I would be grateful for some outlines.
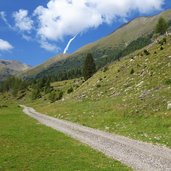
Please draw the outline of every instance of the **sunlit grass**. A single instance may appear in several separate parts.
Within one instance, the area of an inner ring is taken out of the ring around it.
[[[18,171],[23,170],[48,171],[74,171],[78,170],[85,171],[96,171],[131,170],[124,166],[120,163],[106,157],[102,154],[93,150],[90,148],[50,128],[44,126],[38,123],[34,120],[22,113],[21,109],[14,104],[7,103],[8,107],[0,108],[0,154],[0,170],[4,171],[9,170],[14,170]]]

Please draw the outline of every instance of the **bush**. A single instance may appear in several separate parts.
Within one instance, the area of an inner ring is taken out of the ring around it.
[[[56,95],[55,91],[52,91],[49,95],[48,99],[49,99],[51,103],[55,102],[56,100]]]
[[[0,105],[0,108],[8,108],[8,106],[6,105]]]
[[[171,85],[171,79],[169,79],[165,81],[165,84],[170,85]]]
[[[163,39],[158,42],[158,43],[162,46],[167,43],[167,39],[164,37]]]
[[[140,55],[142,58],[144,56],[142,52]]]
[[[62,91],[58,91],[57,93],[57,97],[56,100],[61,100],[63,96],[63,92]]]
[[[148,56],[149,54],[150,56],[150,52],[149,51],[145,49],[144,52],[144,54]]]
[[[67,92],[69,94],[73,92],[74,91],[72,87],[68,89]]]
[[[105,66],[103,70],[103,72],[106,72],[109,68],[106,66]]]
[[[99,88],[102,86],[99,84],[97,84],[96,87]]]
[[[134,72],[135,72],[133,68],[132,68],[130,72],[130,74],[134,74]]]
[[[163,45],[162,47],[161,45],[160,50],[164,50]]]
[[[49,95],[49,99],[51,103],[54,103],[56,101],[61,100],[63,96],[63,92],[61,91],[59,91],[55,92],[57,91],[52,91]]]

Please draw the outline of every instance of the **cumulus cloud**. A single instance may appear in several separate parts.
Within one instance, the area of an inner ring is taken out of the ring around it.
[[[0,51],[8,51],[12,49],[13,47],[10,43],[2,39],[0,39]]]
[[[28,16],[28,11],[23,9],[21,9],[18,11],[13,13],[13,16],[15,21],[15,25],[20,31],[24,31],[29,32],[32,30],[33,26],[33,19],[32,21],[31,17]]]
[[[71,38],[66,47],[63,53],[66,53],[70,45],[74,39],[75,35],[86,32],[89,29],[94,29],[98,27],[102,24],[110,24],[117,20],[121,20],[126,21],[128,16],[133,12],[138,12],[142,14],[150,12],[156,10],[160,10],[165,0],[142,0],[144,1],[138,0],[49,0],[46,6],[38,6],[30,17],[27,10],[21,9],[13,14],[15,20],[15,24],[18,29],[23,32],[29,33],[33,31],[35,32],[41,47],[49,51],[55,51],[59,50],[56,45],[59,41],[63,41],[66,36],[70,36]],[[34,23],[32,18],[35,18]]]

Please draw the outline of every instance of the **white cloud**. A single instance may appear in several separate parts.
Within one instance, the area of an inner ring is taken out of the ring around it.
[[[41,47],[46,50],[52,52],[54,51],[57,52],[59,51],[59,48],[57,46],[53,44],[48,42],[49,41],[44,40],[40,40],[40,42],[39,42]]]
[[[33,41],[32,37],[30,35],[22,34],[22,38],[26,40],[27,41]]]
[[[69,40],[63,52],[63,54],[66,54],[71,44],[75,39],[77,36],[76,34],[74,37]]]
[[[10,29],[14,29],[13,28],[9,23],[6,18],[6,13],[4,11],[0,11],[0,17],[4,22]]]
[[[114,0],[50,0],[47,5],[47,7],[40,6],[35,9],[34,15],[37,16],[39,24],[38,31],[39,36],[44,39],[57,41],[61,40],[66,36],[73,36],[81,32],[83,32],[90,28],[96,28],[103,23],[109,24],[119,17],[126,18],[131,12],[136,10],[141,13],[147,13],[153,10],[160,10],[164,0],[142,0],[144,1],[136,0],[118,0],[120,1]]]
[[[28,11],[23,9],[21,9],[17,12],[13,13],[13,16],[15,21],[15,25],[20,31],[24,31],[28,32],[32,30],[33,28],[33,21],[28,15]]]
[[[12,49],[13,47],[10,43],[4,40],[0,39],[0,51],[7,51]]]
[[[13,14],[15,21],[15,25],[19,30],[23,32],[35,34],[41,47],[49,51],[55,51],[59,50],[56,44],[61,41],[67,36],[73,37],[79,33],[83,33],[89,29],[94,29],[98,27],[102,24],[110,24],[117,20],[121,20],[126,21],[128,16],[130,16],[132,12],[138,12],[142,14],[151,12],[155,10],[161,10],[164,0],[111,0],[49,0],[46,7],[44,6],[38,6],[30,17],[27,10],[21,9]],[[68,43],[64,51],[65,54],[69,47],[69,45],[73,42],[72,38]],[[26,34],[22,37],[29,41],[29,38]],[[33,22],[33,17],[37,20]]]

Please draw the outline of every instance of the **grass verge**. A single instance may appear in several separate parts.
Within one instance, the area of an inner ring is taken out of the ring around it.
[[[118,102],[113,99],[105,98],[107,99],[102,99],[98,101],[94,101],[88,100],[80,102],[72,100],[68,100],[63,102],[62,101],[52,104],[46,104],[45,102],[41,101],[33,104],[29,104],[37,110],[42,113],[50,115],[57,118],[63,119],[82,124],[83,125],[88,126],[93,128],[97,128],[102,130],[126,136],[131,138],[153,143],[158,144],[167,145],[165,146],[171,147],[171,118],[169,114],[165,115],[165,113],[157,112],[154,114],[141,114],[134,115],[128,114],[127,110],[123,111],[122,107]]]
[[[7,106],[0,109],[0,149],[1,153],[0,158],[0,171],[13,170],[19,171],[21,170],[50,171],[54,170],[63,171],[97,171],[106,171],[121,170],[125,171],[130,169],[123,165],[119,162],[113,160],[106,157],[102,154],[68,137],[63,134],[42,125],[22,113],[21,109],[14,104]]]

